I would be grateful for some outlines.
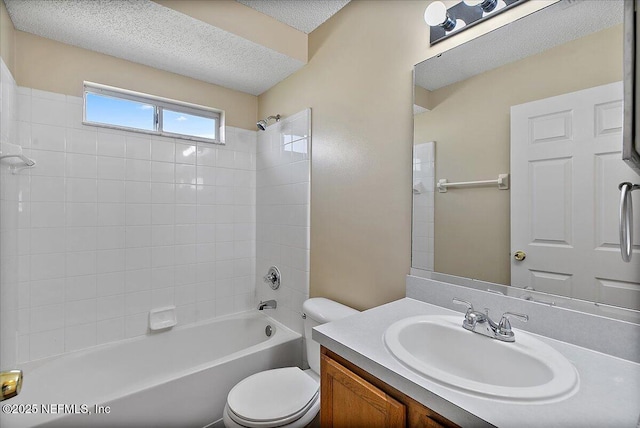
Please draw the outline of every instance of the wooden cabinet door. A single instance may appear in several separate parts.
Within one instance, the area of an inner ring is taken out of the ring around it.
[[[406,427],[406,408],[407,407],[332,359],[323,354],[321,358],[321,427],[326,428],[358,428],[362,427],[373,428],[377,427],[384,428]]]
[[[414,404],[409,406],[409,415],[408,417],[409,421],[408,426],[412,428],[455,428],[459,427],[438,414],[423,406],[418,404]]]

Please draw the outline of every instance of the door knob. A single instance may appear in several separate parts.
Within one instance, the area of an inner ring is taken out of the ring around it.
[[[523,261],[526,257],[526,253],[522,251],[516,251],[514,255],[515,260],[518,261]]]
[[[23,375],[21,370],[13,370],[9,371],[0,372],[0,382],[1,388],[0,401],[11,398],[19,394],[22,386]]]

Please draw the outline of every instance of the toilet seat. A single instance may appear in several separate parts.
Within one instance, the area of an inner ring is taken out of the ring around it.
[[[264,371],[248,377],[236,385],[230,392],[227,399],[226,414],[235,422],[241,426],[255,428],[270,428],[289,424],[302,418],[314,407],[319,409],[319,383],[297,367],[289,367]],[[317,413],[316,409],[313,416]]]

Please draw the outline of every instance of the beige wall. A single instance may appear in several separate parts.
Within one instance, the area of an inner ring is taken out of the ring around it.
[[[612,28],[583,38],[431,93],[434,110],[415,116],[415,142],[436,141],[436,178],[446,178],[452,181],[480,180],[497,178],[498,173],[509,173],[510,139],[510,106],[565,93],[622,80],[622,24]],[[435,271],[506,284],[510,284],[510,235],[509,192],[489,187],[454,191],[444,194],[436,193],[435,206]]]
[[[431,91],[428,90],[419,86],[415,85],[414,88],[414,104],[428,110],[430,110],[433,108],[431,96]]]
[[[90,81],[221,109],[226,110],[226,124],[231,126],[254,130],[257,116],[257,97],[244,93],[161,70],[61,43],[21,31],[15,31],[16,56],[15,77],[18,85],[75,96],[82,96],[83,81]]]
[[[429,44],[429,28],[422,19],[428,2],[423,0],[407,1],[352,0],[348,5],[309,35],[309,64],[259,97],[259,117],[277,113],[288,115],[308,107],[312,107],[311,224],[311,295],[328,297],[360,309],[365,309],[403,297],[405,293],[405,278],[410,266],[411,205],[412,107],[412,72],[414,64],[503,24],[508,20],[521,16],[554,2],[536,0],[522,5],[431,48]]]
[[[15,34],[15,30],[3,0],[0,0],[0,55],[10,71],[15,76],[15,48],[14,44]]]
[[[259,117],[277,113],[289,115],[308,107],[312,107],[311,240],[310,295],[328,297],[360,309],[366,309],[404,296],[404,276],[408,273],[410,262],[411,187],[412,67],[427,55],[428,30],[423,20],[425,1],[353,1],[309,36],[310,61],[305,67],[259,97]]]
[[[17,62],[15,75],[20,85],[80,96],[82,80],[89,80],[221,108],[227,111],[229,125],[254,129],[256,117],[276,113],[291,114],[311,106],[313,127],[311,235],[311,293],[332,298],[360,309],[368,308],[404,296],[404,278],[410,263],[412,104],[412,69],[414,64],[468,39],[472,35],[488,31],[510,17],[528,13],[530,6],[540,7],[550,1],[531,1],[429,49],[429,29],[423,19],[426,0],[354,0],[335,16],[309,35],[309,63],[302,69],[259,97],[259,113],[255,97],[111,57],[58,43],[16,31]]]

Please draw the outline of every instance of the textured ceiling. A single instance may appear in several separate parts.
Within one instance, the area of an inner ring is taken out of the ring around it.
[[[279,21],[307,34],[310,33],[345,6],[351,0],[243,0],[235,0],[256,10],[272,17]]]
[[[415,69],[416,84],[429,90],[435,90],[484,72],[544,51],[567,42],[621,23],[623,16],[623,0],[587,1],[563,0],[480,37],[418,64]]]
[[[17,29],[61,42],[172,72],[255,95],[259,95],[303,66],[303,62],[148,0],[4,0],[10,16]],[[323,21],[331,15],[323,16]],[[327,3],[344,3],[328,1]]]

